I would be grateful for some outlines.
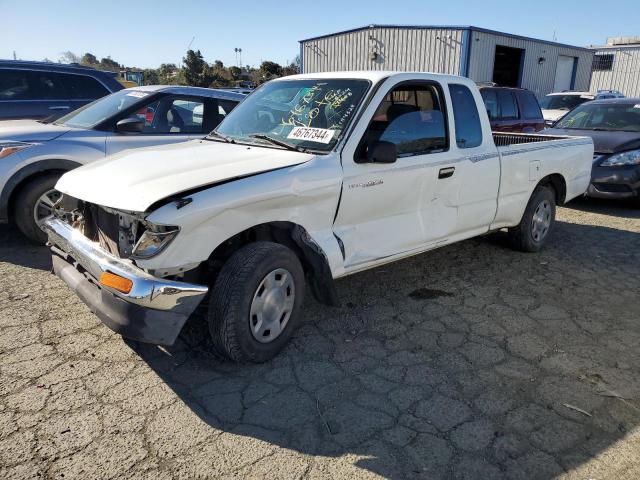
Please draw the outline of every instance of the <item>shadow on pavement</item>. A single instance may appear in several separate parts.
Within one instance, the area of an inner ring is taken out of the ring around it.
[[[50,255],[47,247],[43,246],[39,246],[31,243],[24,237],[13,227],[9,225],[0,225],[0,262],[5,262],[26,267],[48,271],[52,268]]]
[[[619,217],[633,219],[640,219],[640,203],[628,200],[607,200],[584,197],[580,197],[570,202],[564,206],[570,209]]]
[[[493,241],[472,240],[337,281],[343,307],[331,309],[307,300],[302,324],[285,352],[263,365],[237,365],[219,360],[210,353],[205,321],[191,321],[173,348],[128,343],[181,399],[211,427],[307,454],[347,458],[333,462],[347,469],[324,473],[330,476],[363,475],[361,470],[348,471],[349,463],[387,478],[553,478],[571,470],[580,478],[590,478],[590,461],[608,450],[620,472],[637,461],[625,451],[615,453],[616,443],[640,425],[640,307],[637,296],[640,286],[640,235],[628,231],[558,222],[548,247],[539,254],[524,254],[497,247]],[[581,202],[570,207],[585,208]]]

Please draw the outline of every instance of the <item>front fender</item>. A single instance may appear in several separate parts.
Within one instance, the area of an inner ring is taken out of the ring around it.
[[[188,196],[193,201],[180,207],[176,202],[170,202],[148,215],[147,219],[154,223],[179,226],[181,231],[174,241],[157,257],[137,262],[141,268],[157,270],[175,268],[184,265],[191,265],[205,261],[218,246],[239,233],[257,225],[274,222],[290,222],[301,226],[325,253],[333,276],[338,276],[342,271],[342,255],[332,229],[333,221],[338,204],[342,181],[340,164],[337,156],[327,155],[297,166],[264,173],[215,186]]]

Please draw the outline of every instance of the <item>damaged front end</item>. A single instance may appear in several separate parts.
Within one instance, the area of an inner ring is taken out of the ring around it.
[[[155,255],[165,248],[178,233],[177,227],[153,225],[146,221],[142,213],[118,211],[82,201],[65,195],[56,205],[55,215],[44,223],[51,247],[54,271],[97,315],[110,328],[126,337],[146,342],[169,345],[174,342],[187,319],[206,295],[208,287],[155,276],[135,265],[135,259]]]
[[[75,199],[64,194],[56,206],[56,216],[63,219],[89,239],[97,243],[106,251],[119,258],[145,259],[150,258],[160,253],[176,237],[180,230],[178,226],[162,225],[153,224],[145,219],[146,213],[116,210]]]

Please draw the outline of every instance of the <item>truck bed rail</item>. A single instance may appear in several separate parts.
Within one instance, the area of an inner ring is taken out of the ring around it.
[[[556,140],[563,140],[571,137],[563,136],[558,136],[539,134],[503,133],[505,132],[492,132],[494,141],[497,147],[502,147],[517,144],[533,143]]]

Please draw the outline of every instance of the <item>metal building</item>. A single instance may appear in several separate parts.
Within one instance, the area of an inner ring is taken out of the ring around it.
[[[381,70],[426,71],[467,76],[477,82],[494,82],[500,85],[527,88],[540,97],[553,91],[572,90],[588,90],[590,84],[593,50],[499,32],[471,26],[413,26],[372,25],[308,39],[300,41],[300,53],[303,73],[352,70]]]
[[[640,36],[634,37],[616,37],[608,38],[606,45],[594,48],[595,56],[594,56],[591,86],[591,91],[604,90],[618,90],[628,97],[640,97]]]

